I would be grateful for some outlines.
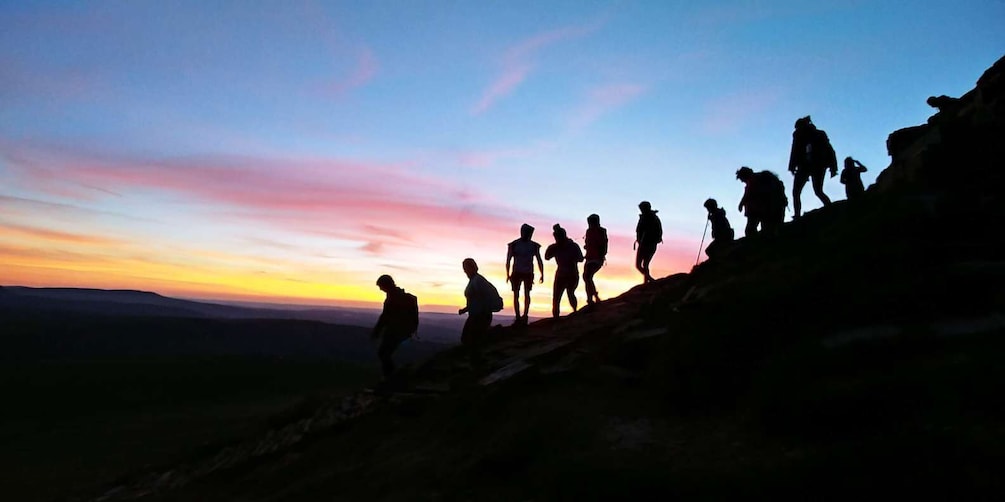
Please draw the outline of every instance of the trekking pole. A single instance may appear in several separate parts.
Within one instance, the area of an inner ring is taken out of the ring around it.
[[[709,221],[707,218],[705,227],[701,241],[696,258],[695,266],[699,264],[698,263],[700,259],[700,255],[703,247],[704,239],[708,229],[709,225]]]

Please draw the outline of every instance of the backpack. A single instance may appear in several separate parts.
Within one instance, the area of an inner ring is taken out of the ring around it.
[[[811,149],[813,157],[811,160],[812,163],[820,167],[828,168],[836,171],[837,165],[836,153],[825,131],[817,129],[810,140]]]
[[[391,305],[393,310],[389,321],[396,333],[400,328],[402,336],[413,336],[417,331],[419,320],[419,313],[417,300],[416,296],[401,290],[401,292],[393,296]]]
[[[765,200],[775,208],[784,208],[788,206],[788,201],[784,184],[777,175],[769,171],[762,171],[754,175],[758,177],[758,184],[764,191]]]
[[[404,296],[402,312],[403,325],[407,328],[406,332],[413,336],[417,333],[417,329],[419,324],[419,313],[417,299],[415,295],[406,292]]]
[[[486,292],[487,302],[492,312],[499,312],[503,310],[504,306],[504,302],[497,289],[492,283],[486,280],[485,283],[489,286]]]
[[[639,240],[640,244],[654,244],[662,242],[662,226],[659,218],[656,214],[655,210],[647,214],[640,215],[641,239]]]
[[[605,258],[608,252],[608,238],[606,229],[602,227],[598,227],[595,229],[587,229],[585,241],[585,245],[596,248],[600,258]]]

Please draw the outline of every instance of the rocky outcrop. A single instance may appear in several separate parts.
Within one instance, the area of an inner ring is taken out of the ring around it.
[[[955,187],[974,185],[979,190],[990,182],[1001,182],[1005,166],[1005,103],[1005,56],[984,73],[978,80],[975,88],[957,99],[941,96],[929,98],[928,103],[939,111],[930,118],[927,124],[900,129],[891,134],[887,141],[888,153],[891,157],[891,165],[878,177],[872,189],[881,193],[900,189],[942,192],[949,186]]]

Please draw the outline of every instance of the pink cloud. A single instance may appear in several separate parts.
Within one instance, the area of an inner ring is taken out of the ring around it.
[[[356,65],[352,72],[345,78],[335,82],[330,87],[329,92],[336,96],[340,96],[354,89],[361,87],[373,79],[377,74],[379,67],[376,59],[372,51],[368,48],[362,48],[357,55]]]
[[[535,65],[532,61],[541,50],[556,43],[585,36],[599,29],[603,23],[599,22],[583,26],[575,26],[565,27],[539,34],[526,39],[509,48],[505,53],[502,62],[502,71],[483,92],[481,97],[471,110],[471,115],[478,115],[488,110],[499,100],[510,94],[528,78]]]
[[[647,90],[646,86],[638,84],[623,83],[598,87],[589,91],[586,102],[574,115],[572,125],[574,129],[582,128],[591,124],[604,115],[635,100]]]
[[[123,241],[97,236],[80,234],[60,231],[41,227],[0,222],[0,229],[6,234],[10,234],[37,239],[81,245],[114,245],[121,244]]]
[[[12,170],[46,193],[66,196],[64,187],[85,184],[124,194],[155,190],[210,204],[211,217],[235,219],[254,225],[265,225],[282,232],[359,241],[361,251],[379,255],[395,249],[429,245],[433,240],[462,241],[473,239],[498,239],[498,233],[518,225],[515,221],[527,213],[485,203],[490,198],[464,187],[410,171],[400,164],[387,164],[329,159],[262,159],[229,157],[169,159],[115,158],[20,148],[14,155],[4,152],[5,157],[24,160],[10,163]]]

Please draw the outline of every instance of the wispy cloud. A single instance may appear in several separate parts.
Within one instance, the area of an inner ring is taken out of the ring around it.
[[[334,96],[339,97],[357,88],[361,87],[372,80],[377,74],[379,69],[379,65],[376,58],[373,53],[369,48],[363,48],[356,54],[356,63],[350,74],[343,78],[337,80],[329,87],[329,93]]]
[[[28,159],[24,162],[11,162],[10,167],[45,193],[65,197],[64,185],[90,184],[120,193],[159,191],[198,201],[209,208],[214,218],[231,218],[259,227],[264,225],[282,232],[295,232],[305,236],[328,237],[359,242],[359,249],[370,254],[385,254],[398,247],[428,246],[432,239],[451,241],[493,236],[514,224],[510,219],[527,213],[487,203],[489,197],[435,177],[424,176],[408,169],[406,164],[389,164],[333,159],[274,159],[222,157],[160,159],[78,155],[62,156],[63,152],[35,152],[27,148],[8,158]]]
[[[595,87],[588,92],[585,102],[574,114],[571,125],[573,129],[581,129],[597,121],[600,117],[633,101],[646,92],[647,88],[645,85],[629,83],[619,83]]]
[[[78,245],[96,245],[100,246],[115,245],[121,244],[123,241],[105,237],[67,232],[40,227],[4,222],[0,222],[0,229],[8,236],[13,235],[19,237],[19,240],[26,238],[35,241],[42,241],[68,243]]]
[[[593,33],[603,25],[602,21],[586,25],[565,27],[538,34],[523,40],[507,49],[501,61],[502,69],[493,81],[483,92],[480,98],[471,110],[471,115],[479,115],[493,107],[496,102],[510,94],[525,81],[536,67],[536,58],[539,52],[548,47],[557,43],[582,37]]]
[[[742,127],[753,117],[764,112],[774,106],[782,96],[782,92],[776,88],[749,90],[736,93],[724,95],[706,104],[706,108],[701,125],[703,131],[710,134],[722,134],[734,132]]]

